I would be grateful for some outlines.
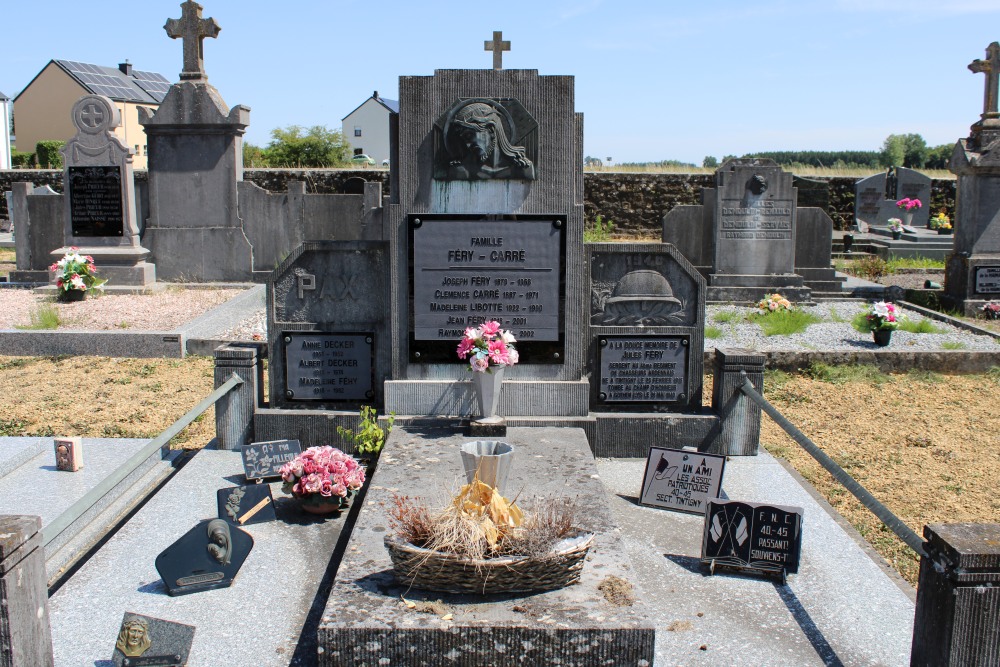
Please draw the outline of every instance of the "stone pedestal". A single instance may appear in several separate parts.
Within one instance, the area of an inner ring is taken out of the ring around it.
[[[243,384],[231,390],[216,403],[216,430],[219,450],[239,450],[242,445],[248,444],[254,440],[254,414],[257,406],[263,404],[263,371],[258,362],[256,348],[231,345],[222,345],[215,350],[214,386],[217,388],[229,380],[234,373],[243,380]]]
[[[721,427],[717,436],[706,451],[722,455],[757,455],[760,435],[761,408],[738,389],[744,383],[744,377],[749,378],[757,392],[763,392],[763,376],[765,357],[748,350],[733,349],[729,350],[718,349],[715,358],[712,406],[721,419]]]
[[[911,659],[911,665],[959,666],[964,665],[1000,665],[1000,524],[933,524],[924,527],[927,554],[921,560]]]
[[[40,516],[0,516],[0,664],[16,667],[45,667],[53,665],[53,654]]]

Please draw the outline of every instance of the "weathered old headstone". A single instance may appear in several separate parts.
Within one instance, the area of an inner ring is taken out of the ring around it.
[[[855,185],[855,219],[876,227],[885,227],[890,218],[904,219],[905,211],[898,208],[896,202],[905,198],[921,200],[922,207],[911,209],[913,227],[926,227],[930,218],[931,179],[923,174],[909,168],[897,167],[885,173],[880,173],[857,181]]]
[[[591,293],[589,315],[590,324],[589,367],[594,369],[591,384],[591,406],[594,410],[614,412],[700,411],[702,390],[705,295],[704,279],[676,249],[666,244],[620,244],[602,243],[586,245]]]
[[[80,254],[93,256],[100,276],[108,281],[104,289],[130,291],[149,287],[156,281],[155,266],[147,261],[150,252],[141,246],[137,224],[131,150],[115,136],[113,130],[121,124],[120,111],[109,98],[97,95],[86,95],[77,101],[70,113],[77,132],[61,150],[64,156],[64,171],[65,247],[53,250],[51,256],[58,260],[72,247],[79,248]]]
[[[9,277],[10,282],[33,283],[47,283],[49,279],[49,268],[52,263],[51,251],[64,245],[64,211],[62,199],[49,185],[34,187],[32,183],[17,182],[12,185],[9,207],[9,213],[15,229],[14,237],[16,260],[16,270],[10,272]]]
[[[963,309],[966,316],[973,316],[1000,292],[1000,175],[1000,114],[997,101],[998,79],[1000,75],[1000,44],[994,42],[988,47],[985,60],[975,60],[969,67],[971,71],[986,74],[984,108],[980,120],[972,126],[970,136],[959,141],[952,156],[950,169],[958,177],[954,241],[954,250],[947,263],[945,289],[947,299],[954,305]]]

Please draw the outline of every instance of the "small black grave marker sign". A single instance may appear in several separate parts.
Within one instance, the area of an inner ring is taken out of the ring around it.
[[[256,484],[218,489],[217,495],[219,518],[235,525],[243,526],[275,520],[276,516],[270,485],[266,484]]]
[[[155,566],[163,581],[170,596],[177,596],[230,586],[253,547],[254,540],[247,532],[221,519],[205,519],[199,523],[157,556]]]
[[[286,399],[298,401],[364,401],[374,398],[373,382],[374,356],[374,333],[286,333],[282,336],[285,344]]]
[[[726,457],[692,451],[651,447],[648,456],[639,501],[640,505],[696,514],[705,514],[709,500],[719,497]]]
[[[712,569],[721,566],[749,572],[777,573],[783,575],[797,572],[800,559],[802,508],[722,500],[709,500],[705,523],[701,562]]]
[[[246,479],[249,481],[266,479],[280,476],[280,467],[294,459],[301,451],[301,445],[299,440],[278,440],[257,442],[242,446],[241,450]]]
[[[111,662],[117,667],[169,667],[186,665],[189,657],[195,632],[195,627],[126,611],[116,639]]]

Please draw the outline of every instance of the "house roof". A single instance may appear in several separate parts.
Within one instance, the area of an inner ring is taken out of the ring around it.
[[[128,74],[115,67],[108,67],[67,60],[52,60],[52,62],[77,82],[89,93],[107,96],[115,101],[149,104],[160,104],[170,86],[170,81],[158,73],[136,70],[128,66]],[[32,85],[34,78],[25,89]]]
[[[390,113],[397,114],[399,113],[399,104],[398,100],[393,100],[379,97],[376,90],[373,95],[365,100],[349,113],[342,118],[342,121],[359,109],[370,100],[374,100],[389,111]]]
[[[0,92],[0,100],[9,100],[10,98],[1,91]]]

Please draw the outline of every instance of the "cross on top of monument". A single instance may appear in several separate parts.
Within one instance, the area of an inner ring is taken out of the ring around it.
[[[998,110],[998,85],[1000,85],[1000,43],[994,41],[986,48],[986,60],[977,59],[967,66],[973,73],[984,73],[986,77],[984,99],[983,119],[1000,117]]]
[[[502,31],[493,31],[493,40],[486,40],[484,43],[484,51],[493,51],[493,70],[502,70],[502,52],[511,50],[511,43],[502,39]]]
[[[181,80],[196,80],[207,81],[207,76],[204,70],[203,39],[206,37],[215,38],[221,29],[213,18],[202,19],[202,13],[203,7],[193,0],[188,0],[181,4],[183,16],[179,19],[168,19],[164,27],[168,35],[174,39],[183,38],[183,70],[180,74]]]

